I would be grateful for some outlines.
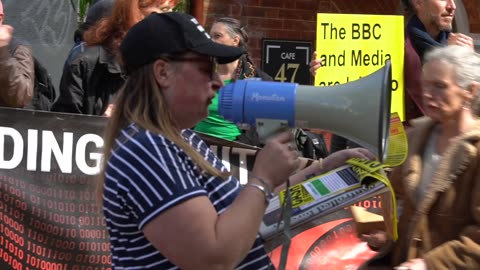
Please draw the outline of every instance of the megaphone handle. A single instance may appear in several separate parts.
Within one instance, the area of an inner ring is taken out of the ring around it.
[[[288,121],[284,120],[270,119],[256,119],[256,131],[258,135],[259,139],[262,144],[265,144],[268,138],[285,131],[289,130]],[[296,147],[296,144],[292,140],[292,145]]]

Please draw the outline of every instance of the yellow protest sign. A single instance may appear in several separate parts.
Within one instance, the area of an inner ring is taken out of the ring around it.
[[[404,120],[404,85],[403,78],[404,56],[404,16],[388,15],[329,14],[319,13],[317,17],[317,30],[316,43],[317,59],[322,59],[324,66],[317,71],[315,81],[315,86],[328,86],[347,83],[369,75],[384,66],[386,60],[390,60],[392,65],[392,100],[391,111],[399,114],[401,119]]]

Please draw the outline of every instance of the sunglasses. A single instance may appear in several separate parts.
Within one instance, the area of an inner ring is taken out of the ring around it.
[[[167,57],[168,60],[174,62],[190,62],[205,63],[207,59],[206,57]],[[209,56],[208,60],[209,64],[209,74],[210,80],[213,80],[213,78],[215,74],[218,70],[218,63],[216,57]]]

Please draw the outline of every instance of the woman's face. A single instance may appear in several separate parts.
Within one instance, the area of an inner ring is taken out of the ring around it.
[[[212,26],[210,31],[210,35],[213,41],[224,45],[233,46],[238,46],[239,44],[239,37],[237,36],[231,37],[226,27],[223,23],[214,23]]]
[[[456,82],[455,72],[452,65],[441,61],[435,60],[425,64],[423,68],[423,72],[421,81],[423,90],[423,99],[425,111],[425,114],[436,121],[443,122],[456,118],[463,109],[466,102],[470,101],[471,95],[469,91],[458,86]]]
[[[179,128],[192,128],[201,120],[208,116],[208,107],[215,96],[216,91],[223,85],[216,71],[216,63],[211,57],[195,53],[188,53],[170,61],[177,65],[169,80],[169,86],[164,93],[172,115],[178,125]]]
[[[150,5],[146,7],[140,8],[140,9],[142,13],[145,17],[149,15],[154,12],[159,13],[171,12],[175,6],[173,2],[169,0],[165,1],[166,0],[158,0],[160,1],[155,1]]]

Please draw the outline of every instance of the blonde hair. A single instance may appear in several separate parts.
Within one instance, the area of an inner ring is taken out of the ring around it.
[[[193,161],[199,168],[200,172],[225,179],[229,176],[229,172],[222,172],[214,167],[193,147],[183,138],[180,131],[175,127],[173,119],[161,90],[158,85],[153,76],[153,63],[144,66],[130,73],[128,78],[115,100],[115,108],[111,117],[108,122],[104,136],[103,165],[98,188],[98,198],[100,203],[102,201],[103,191],[103,186],[105,179],[105,170],[117,137],[122,129],[131,123],[134,123],[144,129],[163,136],[170,140],[183,150]]]

